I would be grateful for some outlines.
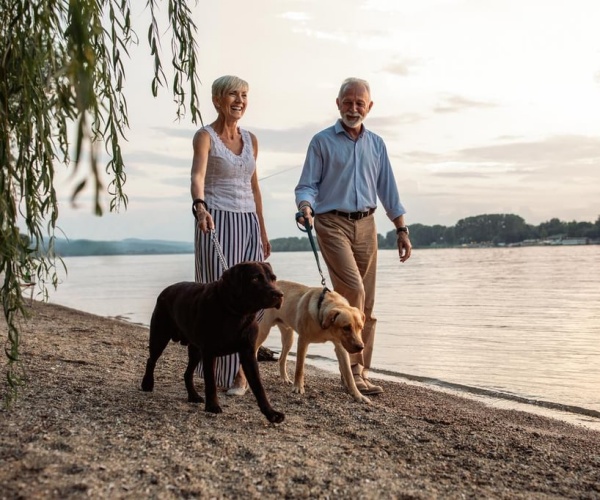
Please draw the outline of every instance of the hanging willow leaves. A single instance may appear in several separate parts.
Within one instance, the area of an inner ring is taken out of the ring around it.
[[[28,314],[23,295],[24,288],[35,285],[43,296],[47,296],[47,285],[57,286],[56,265],[61,262],[54,254],[54,235],[58,219],[57,195],[54,186],[56,167],[67,167],[76,171],[83,161],[90,163],[89,175],[74,188],[73,199],[77,198],[85,186],[93,185],[94,213],[102,215],[100,196],[105,189],[109,194],[109,209],[114,210],[127,206],[125,165],[120,144],[128,127],[127,103],[123,92],[126,64],[130,49],[139,39],[132,25],[131,1],[126,0],[0,0],[0,297],[7,326],[6,338],[2,332],[6,361],[6,401],[11,402],[23,380],[20,373],[20,335],[19,318]],[[149,86],[154,97],[161,87],[169,87],[175,101],[177,118],[189,110],[194,124],[200,119],[195,35],[196,29],[187,0],[147,0],[146,8],[150,16],[148,35],[149,51],[153,58],[154,76]],[[169,86],[162,65],[160,36],[170,35],[173,82]],[[167,5],[166,28],[159,24],[159,6]],[[103,147],[108,157],[106,165],[99,165]],[[109,186],[102,186],[103,170],[109,174]]]

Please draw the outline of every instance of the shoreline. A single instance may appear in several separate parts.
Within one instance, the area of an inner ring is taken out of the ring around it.
[[[23,369],[28,381],[14,407],[0,410],[0,498],[75,498],[85,496],[101,498],[296,498],[301,497],[374,498],[600,498],[600,431],[521,411],[495,408],[470,398],[373,375],[386,391],[369,405],[355,403],[341,388],[339,375],[307,365],[305,395],[294,394],[279,380],[277,362],[260,362],[260,372],[272,406],[286,414],[286,420],[280,425],[269,424],[259,411],[252,393],[236,399],[219,395],[224,412],[216,416],[204,412],[202,406],[187,403],[182,379],[187,353],[183,347],[170,343],[157,366],[155,391],[147,394],[138,389],[145,362],[148,331],[144,327],[51,304],[33,302],[30,320],[21,321]]]
[[[441,391],[482,402],[495,408],[512,409],[530,412],[534,414],[556,419],[576,425],[582,425],[590,429],[600,431],[600,412],[587,408],[521,396],[517,394],[504,393],[487,389],[450,382],[436,378],[412,375],[379,368],[371,368],[371,373],[376,374],[376,378],[415,385],[429,389]],[[336,374],[338,370],[337,360],[320,355],[307,353],[306,364]],[[126,322],[144,328],[150,328],[145,323],[135,322],[123,316],[104,316],[109,319]],[[296,355],[295,351],[290,351],[288,359],[295,361]]]
[[[421,387],[426,389],[443,392],[457,396],[481,402],[490,407],[529,412],[533,414],[555,419],[575,425],[580,425],[591,430],[600,431],[600,413],[592,409],[571,406],[553,402],[526,398],[522,396],[496,392],[490,390],[448,382],[443,380],[400,373],[379,369],[373,367],[370,371],[374,378]],[[338,369],[337,361],[318,355],[307,354],[306,363],[316,368],[336,374]],[[295,360],[295,353],[290,352],[288,359]]]

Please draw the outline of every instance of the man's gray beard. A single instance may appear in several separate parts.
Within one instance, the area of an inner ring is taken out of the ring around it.
[[[349,122],[346,117],[343,114],[341,117],[343,122],[347,127],[351,128],[355,128],[360,127],[364,119],[362,116],[361,116],[357,118],[353,122]]]

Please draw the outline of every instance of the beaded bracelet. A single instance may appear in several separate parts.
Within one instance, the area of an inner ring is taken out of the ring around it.
[[[193,200],[192,207],[192,212],[195,218],[197,219],[197,211],[196,206],[197,204],[201,204],[204,206],[205,210],[208,210],[208,207],[206,203],[203,199],[197,198]]]

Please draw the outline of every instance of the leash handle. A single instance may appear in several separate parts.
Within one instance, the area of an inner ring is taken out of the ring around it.
[[[304,218],[304,214],[300,211],[295,214],[295,219],[297,227],[303,232],[308,232],[308,229],[309,228],[305,229],[303,228],[310,225],[308,223],[305,217],[305,221],[303,226],[299,221],[300,218]]]
[[[228,270],[228,264],[227,266],[226,260],[219,242],[216,236],[216,232],[214,228],[210,230],[211,234],[211,238],[216,251],[220,261],[224,270]]]

